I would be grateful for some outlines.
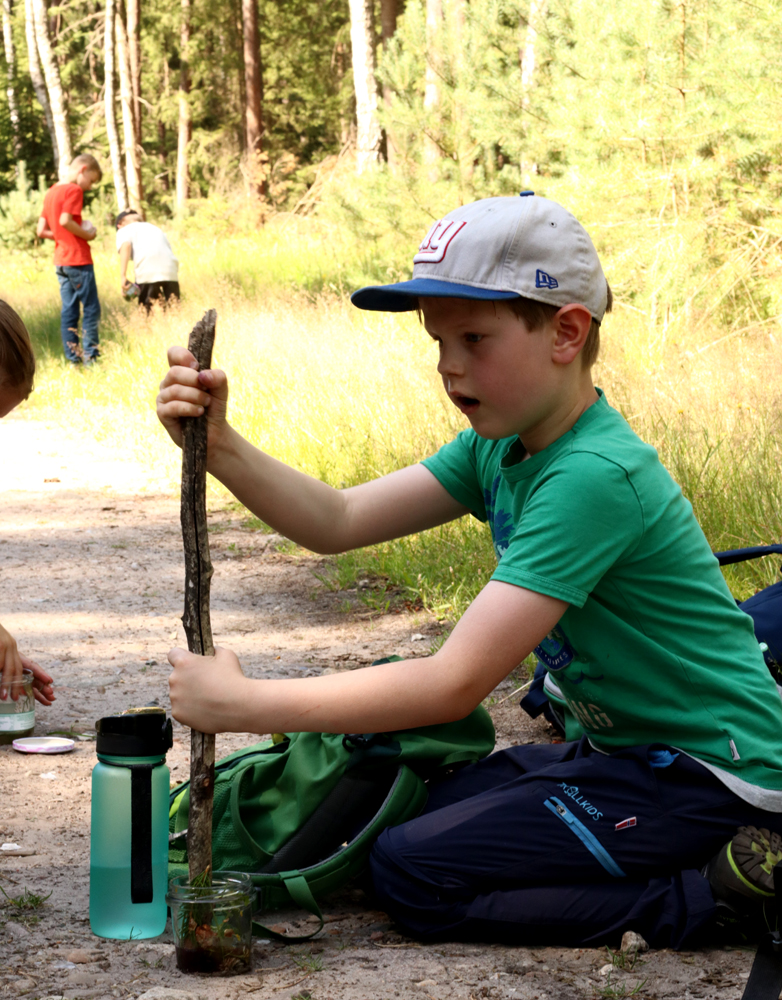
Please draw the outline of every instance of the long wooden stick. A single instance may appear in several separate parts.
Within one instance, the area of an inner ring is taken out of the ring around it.
[[[186,566],[183,624],[187,637],[189,650],[200,655],[214,656],[214,648],[210,618],[210,582],[213,572],[209,549],[205,492],[207,451],[207,416],[205,412],[201,417],[183,419],[183,453],[181,499],[181,520]],[[211,871],[211,849],[215,743],[215,736],[191,730],[190,798],[187,843],[190,880]],[[198,362],[200,370],[210,367],[216,327],[216,310],[209,310],[191,331],[188,347]]]

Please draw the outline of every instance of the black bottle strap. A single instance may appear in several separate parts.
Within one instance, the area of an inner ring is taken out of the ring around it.
[[[152,765],[129,765],[131,772],[131,900],[133,904],[153,902],[152,856]]]
[[[123,767],[131,771],[131,903],[136,904],[149,903],[153,901],[152,857],[152,772],[161,762],[150,764],[123,764],[112,760],[112,766]]]

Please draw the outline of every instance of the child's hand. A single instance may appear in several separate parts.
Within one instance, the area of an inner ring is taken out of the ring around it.
[[[2,678],[0,682],[0,699],[6,700],[13,681],[21,681],[23,670],[30,670],[33,675],[33,694],[40,703],[47,706],[51,705],[55,698],[52,686],[53,680],[38,664],[19,653],[15,639],[0,624],[0,664],[2,664]],[[18,689],[10,694],[14,701],[18,700],[20,693]]]
[[[53,679],[38,664],[23,656],[21,658],[23,667],[33,673],[33,693],[36,700],[41,704],[47,706],[51,705],[56,698],[53,689]]]
[[[19,654],[16,641],[10,633],[0,625],[0,666],[2,670],[2,676],[0,680],[0,699],[4,701],[7,699],[11,685],[22,678],[23,667],[22,658]],[[18,688],[12,696],[14,700],[18,700],[19,694]]]
[[[180,648],[171,649],[167,657],[174,668],[169,677],[170,697],[173,717],[180,723],[201,732],[210,733],[242,731],[241,712],[245,702],[247,680],[243,674],[238,659],[234,653],[218,646],[214,657],[199,656]]]
[[[160,392],[157,398],[157,416],[176,444],[181,447],[182,441],[181,417],[199,417],[206,409],[208,413],[207,425],[208,429],[207,445],[209,450],[219,446],[220,439],[228,426],[226,418],[228,394],[228,382],[225,373],[217,369],[197,371],[197,363],[190,351],[183,347],[171,347],[168,352],[168,361],[171,366],[160,386]]]

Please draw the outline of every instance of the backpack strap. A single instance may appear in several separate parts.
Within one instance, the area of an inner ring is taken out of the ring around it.
[[[264,862],[268,862],[272,858],[271,854],[262,848],[251,835],[241,817],[240,800],[241,788],[250,768],[255,761],[250,760],[239,772],[231,783],[230,800],[230,809],[233,828],[238,838],[246,850],[255,857]]]
[[[279,874],[291,898],[298,906],[318,918],[318,927],[310,933],[303,935],[287,935],[273,930],[255,921],[252,923],[253,934],[271,938],[278,941],[289,943],[301,943],[310,940],[322,930],[324,923],[322,913],[314,897],[304,876],[297,869]]]
[[[763,936],[758,946],[742,1000],[778,1000],[782,987],[782,936],[779,930],[779,917],[782,912],[782,861],[775,866],[773,873],[774,881],[776,918],[774,929]]]
[[[771,554],[782,554],[782,544],[774,544],[766,546],[757,546],[718,552],[713,552],[721,566],[737,563]]]

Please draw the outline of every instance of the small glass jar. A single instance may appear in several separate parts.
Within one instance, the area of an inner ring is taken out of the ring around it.
[[[188,876],[178,876],[170,879],[168,901],[171,910],[177,967],[183,973],[209,973],[238,974],[252,971],[252,900],[256,892],[249,875],[239,872],[219,871],[212,874],[212,884],[207,886],[192,886]]]
[[[25,668],[21,679],[6,686],[8,693],[5,700],[0,700],[0,745],[12,743],[16,739],[31,736],[34,730],[35,720],[35,701],[33,691],[33,673]]]

